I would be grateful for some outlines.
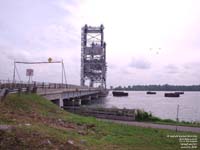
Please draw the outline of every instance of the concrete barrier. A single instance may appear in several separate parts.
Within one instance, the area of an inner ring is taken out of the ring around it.
[[[135,119],[135,110],[133,109],[125,109],[109,108],[98,108],[82,107],[75,107],[64,106],[63,108],[67,111],[81,115],[87,116],[91,116],[99,118],[108,119],[120,120],[129,121],[134,121]]]

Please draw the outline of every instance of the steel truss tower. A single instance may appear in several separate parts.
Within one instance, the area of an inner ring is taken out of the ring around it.
[[[83,87],[86,83],[86,80],[90,81],[89,82],[89,86],[92,87],[99,87],[107,89],[106,88],[106,69],[107,71],[106,62],[106,44],[104,41],[104,26],[102,25],[99,26],[101,27],[93,27],[85,25],[86,26],[82,27],[81,40],[81,84]]]

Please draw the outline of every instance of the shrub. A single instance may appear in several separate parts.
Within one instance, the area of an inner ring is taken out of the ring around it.
[[[145,110],[142,110],[138,109],[137,111],[136,109],[136,114],[135,119],[138,121],[150,121],[150,118],[152,118],[152,114],[144,111]]]

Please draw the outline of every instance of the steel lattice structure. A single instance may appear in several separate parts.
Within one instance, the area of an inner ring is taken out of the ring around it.
[[[81,85],[84,86],[87,79],[88,81],[89,79],[89,86],[92,87],[98,86],[106,89],[106,69],[107,71],[106,62],[106,44],[104,41],[104,27],[105,26],[101,25],[98,27],[93,27],[85,25],[86,26],[82,27],[81,40]]]

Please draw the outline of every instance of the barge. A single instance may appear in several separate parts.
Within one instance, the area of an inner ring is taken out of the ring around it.
[[[164,96],[167,97],[180,97],[180,94],[178,93],[165,93]]]
[[[128,93],[127,92],[119,91],[114,91],[112,92],[113,96],[121,97],[119,96],[128,96]]]
[[[176,92],[174,93],[180,94],[184,94],[184,92]]]
[[[147,90],[146,94],[156,94],[156,92],[148,91]]]

